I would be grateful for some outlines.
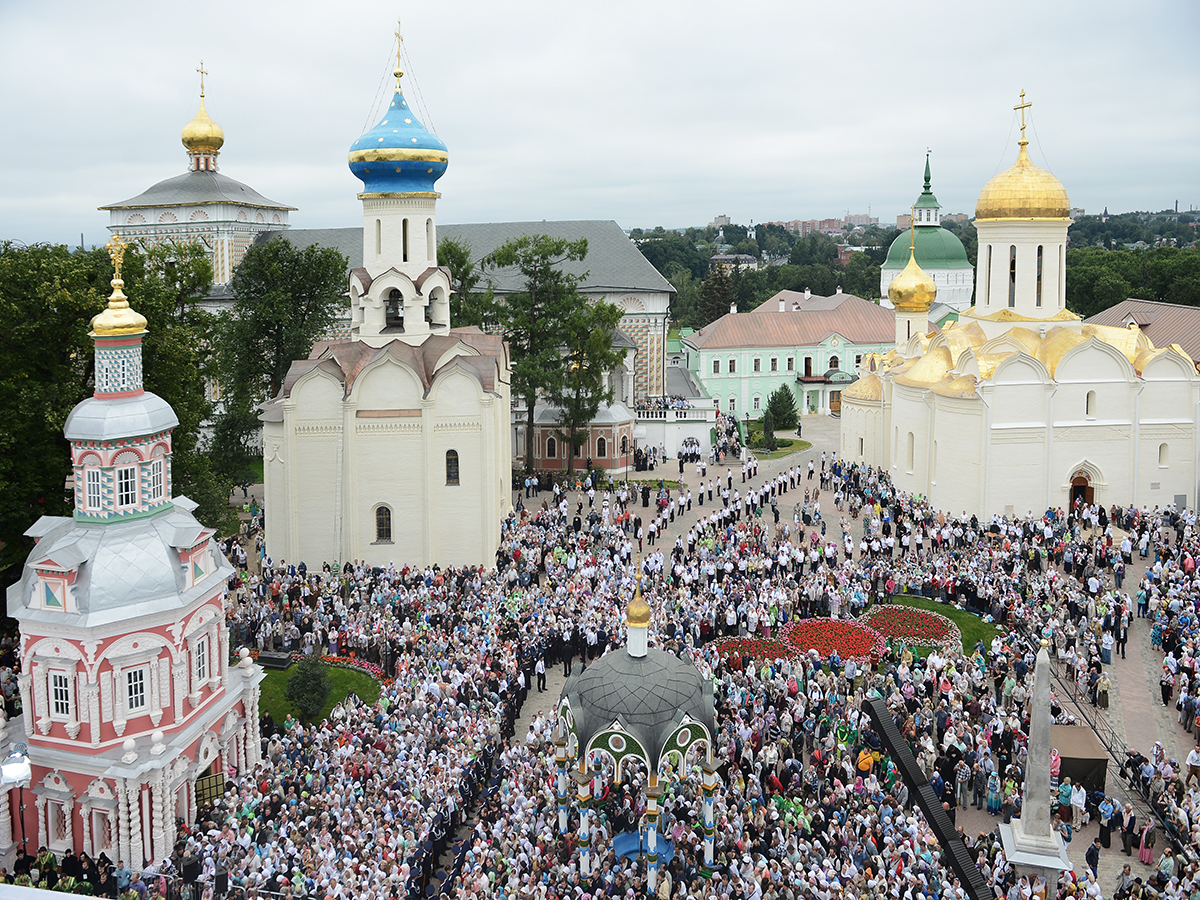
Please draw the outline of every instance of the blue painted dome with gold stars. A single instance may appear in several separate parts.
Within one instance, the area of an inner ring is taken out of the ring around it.
[[[399,194],[434,193],[436,180],[443,175],[448,165],[447,145],[426,129],[413,113],[401,90],[397,89],[382,121],[355,141],[349,151],[349,166],[353,174],[364,183],[364,193]]]

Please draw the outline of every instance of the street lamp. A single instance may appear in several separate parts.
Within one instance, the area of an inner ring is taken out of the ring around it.
[[[14,746],[13,750],[0,766],[0,789],[10,789],[15,785],[19,790],[19,810],[21,823],[22,849],[27,852],[27,844],[25,820],[25,806],[23,796],[23,789],[30,784],[32,774],[30,762],[26,754],[27,746],[22,743]]]

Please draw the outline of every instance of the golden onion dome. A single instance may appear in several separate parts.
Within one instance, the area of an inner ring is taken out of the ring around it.
[[[650,607],[642,597],[639,581],[633,597],[627,607],[627,627],[649,627],[651,615]]]
[[[888,289],[888,298],[898,312],[927,312],[936,297],[936,283],[915,261],[915,250],[910,247],[910,258],[906,266],[891,282]]]
[[[1070,202],[1065,187],[1053,174],[1032,164],[1026,149],[1027,141],[1022,140],[1017,161],[1013,166],[993,177],[984,187],[977,201],[975,215],[977,220],[1032,219],[1067,219],[1070,213]]]
[[[122,290],[124,282],[119,277],[111,280],[113,290],[106,309],[91,319],[92,336],[101,337],[125,336],[145,333],[147,322],[146,318],[131,308]]]
[[[218,153],[223,145],[224,135],[222,128],[207,114],[203,97],[201,97],[200,108],[194,119],[183,128],[181,135],[181,141],[188,151],[194,153]]]

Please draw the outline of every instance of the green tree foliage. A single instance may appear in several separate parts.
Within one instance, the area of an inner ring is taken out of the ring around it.
[[[735,302],[737,297],[732,281],[724,266],[717,265],[712,267],[700,288],[697,314],[701,326],[710,324],[729,312],[731,304]]]
[[[856,295],[860,297],[874,299],[878,297],[880,281],[880,264],[872,259],[867,251],[852,252],[842,271],[841,286],[844,292]]]
[[[764,450],[771,451],[777,449],[777,443],[775,434],[776,424],[770,407],[768,406],[763,415],[763,425],[762,446]]]
[[[587,253],[587,240],[568,241],[544,235],[526,235],[504,243],[481,261],[484,274],[513,268],[524,283],[524,291],[493,297],[483,307],[484,320],[500,327],[510,346],[513,395],[523,398],[526,405],[526,431],[525,468],[533,469],[535,405],[539,395],[554,391],[562,379],[565,366],[561,349],[569,344],[567,325],[584,301],[577,291],[584,276],[571,275],[560,268],[565,261],[583,261]]]
[[[613,348],[613,337],[624,311],[613,304],[602,301],[594,304],[580,303],[570,314],[564,324],[564,346],[565,365],[558,380],[549,387],[547,394],[550,402],[559,408],[560,438],[572,448],[567,457],[567,472],[574,471],[574,451],[586,442],[589,432],[588,425],[597,413],[601,404],[611,402],[613,391],[603,387],[604,374],[620,364],[624,358],[624,351]]]
[[[1107,251],[1097,246],[1067,250],[1066,298],[1068,309],[1085,318],[1094,315],[1128,298],[1148,299],[1188,305],[1200,305],[1200,250],[1159,247],[1148,249]]]
[[[772,416],[776,429],[791,430],[797,426],[797,410],[795,397],[790,387],[786,384],[782,384],[768,397],[767,410]]]
[[[450,268],[452,293],[450,299],[450,319],[452,326],[485,325],[483,316],[489,300],[478,291],[482,276],[474,259],[470,243],[449,237],[439,240],[437,251],[439,264]]]
[[[665,277],[670,277],[666,272],[674,265],[688,270],[697,280],[705,278],[708,268],[708,260],[711,254],[700,251],[697,246],[700,240],[694,232],[691,236],[673,231],[668,231],[659,226],[650,232],[644,233],[637,241],[638,248],[650,263]]]
[[[214,428],[213,457],[221,473],[229,479],[248,480],[250,462],[258,456],[250,444],[259,427],[256,410],[261,402],[277,395],[292,361],[307,358],[319,336],[332,325],[343,305],[342,294],[346,282],[347,259],[335,249],[310,246],[301,250],[282,236],[251,246],[233,273],[230,287],[235,299],[233,307],[221,320],[213,333],[218,375],[225,407]]]
[[[322,709],[331,689],[327,665],[317,657],[305,657],[293,670],[289,676],[285,690],[285,697],[303,720],[312,721]]]
[[[822,233],[814,232],[797,241],[792,250],[789,261],[791,265],[797,266],[814,265],[833,265],[837,258],[837,242],[830,236]]]
[[[690,270],[676,264],[672,264],[665,276],[675,289],[676,293],[671,305],[671,318],[678,325],[695,329],[700,327],[704,323],[699,322],[699,305],[701,281],[695,278]]]

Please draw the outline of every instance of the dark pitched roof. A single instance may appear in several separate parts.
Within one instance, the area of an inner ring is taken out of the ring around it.
[[[1086,324],[1125,327],[1131,322],[1136,323],[1155,346],[1161,348],[1177,342],[1193,360],[1200,360],[1200,307],[1132,298],[1121,302],[1085,320]]]
[[[202,170],[188,172],[159,182],[133,198],[99,207],[105,209],[234,203],[245,206],[285,210],[296,209],[264,197],[252,188],[219,172]]]
[[[511,239],[526,235],[546,234],[552,237],[573,240],[585,237],[588,241],[588,256],[581,262],[564,263],[563,270],[576,275],[588,274],[581,286],[590,293],[606,292],[645,291],[674,293],[674,288],[648,261],[614,221],[609,220],[557,221],[489,223],[438,226],[439,239],[449,237],[470,246],[472,258],[477,261]],[[298,247],[317,245],[336,248],[349,258],[351,267],[360,266],[363,258],[362,228],[355,227],[328,229],[290,229],[283,233]],[[502,270],[490,274],[499,292],[507,293],[522,289],[519,273],[512,270]],[[276,233],[267,231],[255,240],[269,240]],[[609,301],[620,299],[612,296]]]

